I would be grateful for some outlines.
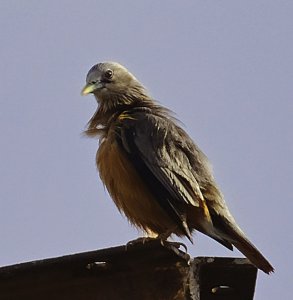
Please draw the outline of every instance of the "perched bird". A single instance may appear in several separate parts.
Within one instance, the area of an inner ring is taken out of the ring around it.
[[[211,167],[206,156],[179,125],[167,109],[158,104],[153,100],[140,82],[123,66],[114,62],[107,62],[94,65],[89,71],[86,78],[86,84],[82,91],[83,95],[93,93],[98,103],[98,108],[89,122],[85,133],[89,136],[98,136],[100,143],[96,158],[97,165],[101,179],[108,190],[118,209],[127,217],[130,222],[147,233],[151,237],[157,237],[164,241],[172,234],[179,236],[185,236],[192,242],[192,231],[197,230],[209,236],[229,249],[233,251],[233,245],[238,249],[258,268],[267,273],[273,272],[274,268],[248,239],[233,218],[214,179]]]

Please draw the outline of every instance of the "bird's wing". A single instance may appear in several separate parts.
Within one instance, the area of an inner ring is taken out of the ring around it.
[[[155,197],[159,204],[168,214],[181,228],[191,240],[191,236],[186,221],[186,205],[191,205],[197,207],[206,207],[204,198],[201,192],[198,182],[195,177],[188,155],[186,155],[187,147],[182,141],[185,137],[182,136],[182,131],[172,120],[162,116],[144,112],[137,112],[130,115],[124,114],[120,119],[121,123],[118,127],[117,138],[119,145],[123,148],[129,159],[145,182]]]

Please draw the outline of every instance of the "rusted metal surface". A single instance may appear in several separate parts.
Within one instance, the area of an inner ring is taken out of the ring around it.
[[[191,262],[190,277],[190,291],[192,295],[192,299],[197,300],[251,300],[253,299],[257,274],[257,270],[246,258],[227,258],[197,257]]]
[[[19,264],[0,268],[0,300],[29,299],[57,300],[69,299],[73,300],[86,299],[103,299],[107,300],[118,299],[172,299],[181,300],[198,299],[202,300],[243,299],[248,300],[253,299],[256,275],[256,270],[246,259],[212,258],[203,257],[190,260],[188,255],[174,247],[166,247],[155,241],[151,241],[144,244],[140,243],[126,247],[122,246],[83,253]]]

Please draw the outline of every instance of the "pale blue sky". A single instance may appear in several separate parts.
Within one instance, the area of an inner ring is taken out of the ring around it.
[[[156,99],[176,112],[177,116],[185,125],[186,129],[209,157],[214,167],[216,178],[226,197],[226,201],[238,222],[250,238],[275,266],[277,272],[270,277],[259,271],[255,299],[291,299],[293,242],[292,223],[293,141],[292,137],[293,115],[293,1],[256,0],[154,1],[78,1],[0,0],[0,78],[1,82],[0,97],[1,104],[0,115],[1,141],[0,154],[0,235],[1,245],[0,266],[124,244],[139,235],[117,211],[102,185],[96,171],[94,159],[98,141],[81,137],[81,133],[96,107],[94,97],[81,97],[80,93],[88,69],[97,62],[108,60],[118,61],[130,69],[144,84]],[[208,238],[198,234],[193,245],[184,239],[192,256],[242,256],[238,251],[231,252]]]

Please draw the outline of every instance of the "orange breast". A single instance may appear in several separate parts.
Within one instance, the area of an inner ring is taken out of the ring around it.
[[[121,212],[123,212],[132,224],[143,229],[151,236],[161,234],[171,230],[174,228],[173,232],[176,232],[176,226],[161,208],[152,195],[143,181],[143,180],[133,167],[124,153],[120,150],[119,146],[115,140],[114,134],[110,134],[101,144],[96,156],[97,166],[99,170],[101,179],[107,188],[116,205]]]

